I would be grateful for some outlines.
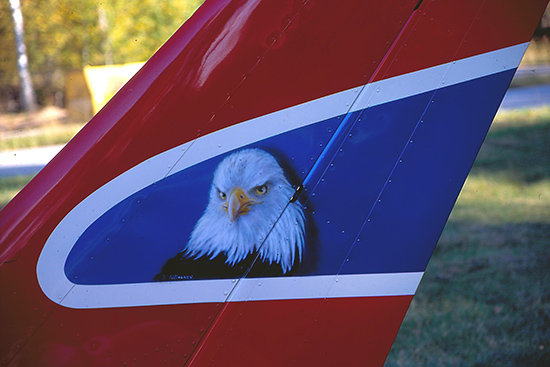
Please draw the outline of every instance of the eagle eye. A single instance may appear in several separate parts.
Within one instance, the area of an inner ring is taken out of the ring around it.
[[[227,196],[224,192],[220,191],[218,191],[218,192],[220,199],[225,200],[226,200]]]
[[[266,185],[260,185],[262,186],[258,186],[254,189],[256,194],[261,195],[265,195],[267,193],[268,189]]]

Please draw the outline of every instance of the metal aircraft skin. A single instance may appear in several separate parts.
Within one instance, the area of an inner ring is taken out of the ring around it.
[[[0,366],[382,366],[458,194],[548,0],[402,1],[354,1],[208,0],[83,129],[0,213]]]

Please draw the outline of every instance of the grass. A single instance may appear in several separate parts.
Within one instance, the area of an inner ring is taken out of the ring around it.
[[[434,366],[550,366],[550,107],[537,110],[500,113],[495,120],[487,138],[444,231],[418,291],[413,301],[386,363],[385,367]],[[0,178],[0,207],[4,206],[32,177]]]
[[[509,112],[499,114],[492,127],[443,233],[421,284],[408,312],[385,366],[550,366],[550,107],[533,111]]]
[[[11,133],[5,136],[0,139],[0,151],[6,150],[36,147],[50,145],[65,144],[81,129],[83,124],[78,124],[48,125],[17,133]]]

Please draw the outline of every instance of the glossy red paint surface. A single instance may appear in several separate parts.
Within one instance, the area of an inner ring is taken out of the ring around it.
[[[269,302],[239,302],[227,304],[218,321],[207,337],[206,342],[189,365],[195,367],[210,365],[219,366],[235,365],[258,366],[277,366],[286,365],[309,366],[351,366],[356,365],[381,366],[386,358],[412,297],[404,296],[401,297],[378,297],[273,301]]]
[[[21,366],[51,365],[59,366],[160,365],[181,365],[192,359],[192,366],[206,365],[212,361],[219,365],[243,365],[241,355],[247,353],[255,365],[277,365],[294,362],[298,365],[348,365],[366,362],[370,365],[382,365],[411,297],[314,300],[191,305],[91,310],[75,310],[62,307],[49,300],[41,291],[36,278],[36,264],[45,241],[62,218],[78,203],[103,184],[151,156],[200,136],[251,118],[377,80],[528,41],[547,1],[518,2],[493,0],[456,3],[426,1],[413,13],[416,1],[369,2],[360,0],[341,3],[326,1],[265,1],[208,1],[83,130],[0,214],[0,365]]]
[[[21,353],[16,355],[11,365],[32,366],[120,366],[128,365],[145,366],[167,365],[172,366],[183,365],[196,347],[221,306],[220,304],[197,304],[184,307],[172,306],[140,308],[126,308],[83,310],[67,309],[60,307],[44,318],[39,309],[36,313],[43,318],[43,323],[25,331],[27,336],[34,336],[29,340],[20,339]]]
[[[421,69],[465,58],[528,41],[533,33],[540,15],[544,8],[544,1],[526,3],[522,2],[507,1],[506,4],[497,0],[477,0],[450,6],[444,2],[436,1],[424,1],[419,9],[411,18],[407,26],[389,54],[386,63],[375,77],[375,80],[384,79]]]

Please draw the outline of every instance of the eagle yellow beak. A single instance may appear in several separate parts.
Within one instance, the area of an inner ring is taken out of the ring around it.
[[[258,202],[248,197],[242,189],[237,187],[232,190],[229,195],[227,203],[224,207],[228,214],[229,219],[232,223],[239,215],[244,215],[250,211],[251,206]]]

